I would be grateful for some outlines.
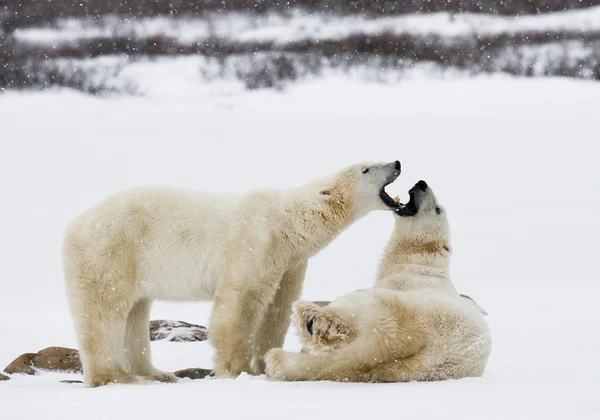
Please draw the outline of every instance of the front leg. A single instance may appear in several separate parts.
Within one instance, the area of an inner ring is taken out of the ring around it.
[[[264,373],[265,369],[265,364],[263,358],[266,352],[273,348],[278,348],[283,347],[286,334],[289,328],[292,309],[292,305],[300,296],[306,271],[308,260],[304,260],[289,269],[283,276],[275,295],[274,299],[270,305],[268,310],[258,329],[254,345],[253,366],[253,373],[257,375]]]
[[[270,275],[262,274],[252,279],[231,276],[223,279],[220,283],[214,298],[214,304],[211,320],[210,339],[216,351],[214,364],[215,376],[234,378],[243,372],[251,372],[251,362],[253,355],[252,347],[261,321],[262,321],[270,303],[274,297],[282,275],[281,273]]]
[[[368,360],[365,364],[366,354],[361,357],[354,352],[342,351],[338,350],[330,352],[313,355],[305,352],[299,353],[288,352],[281,349],[272,349],[265,355],[266,369],[266,375],[271,379],[282,381],[308,381],[325,380],[343,382],[361,382],[366,381],[370,366]]]
[[[279,348],[269,350],[264,357],[265,365],[265,372],[267,377],[274,380],[283,381],[308,381],[313,379],[311,369],[311,362],[315,357],[305,352],[297,353],[289,352]]]
[[[427,359],[420,356],[403,359],[374,361],[378,358],[372,356],[367,358],[368,354],[354,349],[350,352],[338,350],[317,355],[311,355],[307,353],[294,353],[285,351],[281,349],[271,349],[265,357],[266,363],[266,375],[271,379],[282,381],[311,381],[322,380],[342,382],[408,382],[416,380],[425,380],[427,371],[424,367],[427,363]]]

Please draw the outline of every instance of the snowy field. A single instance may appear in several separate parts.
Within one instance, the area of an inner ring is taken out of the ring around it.
[[[600,172],[598,168],[600,83],[555,79],[527,80],[492,77],[469,80],[410,81],[393,85],[360,83],[341,77],[296,84],[285,92],[263,91],[225,95],[121,97],[99,99],[67,91],[39,93],[5,93],[0,96],[0,171],[2,202],[0,209],[0,253],[2,260],[0,283],[0,369],[19,355],[54,345],[76,347],[64,293],[60,252],[63,230],[70,219],[113,191],[141,184],[168,184],[218,191],[239,192],[258,187],[288,188],[361,160],[402,161],[404,173],[388,191],[406,197],[406,192],[418,179],[426,179],[448,211],[453,239],[452,277],[459,291],[473,296],[487,311],[494,342],[488,369],[482,378],[432,383],[373,384],[305,383],[276,383],[261,377],[242,376],[236,380],[204,380],[142,386],[108,386],[96,389],[58,382],[78,375],[42,373],[33,377],[16,375],[0,385],[0,419],[85,419],[180,418],[232,419],[385,418],[410,419],[600,419],[600,306],[600,263],[598,257]],[[358,222],[310,262],[303,297],[326,300],[372,283],[377,261],[393,225],[393,215],[380,211]],[[207,343],[155,342],[152,347],[155,364],[165,370],[211,366],[211,349]],[[158,304],[153,309],[153,319],[173,319],[206,324],[211,310],[209,303]],[[298,343],[291,332],[285,348],[298,350]]]

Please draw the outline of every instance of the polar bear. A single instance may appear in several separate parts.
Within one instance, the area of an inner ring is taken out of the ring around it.
[[[155,380],[167,382],[177,381],[174,375],[157,370],[151,365],[148,325],[151,303],[155,300],[180,301],[213,300],[210,338],[215,350],[215,374],[219,377],[235,377],[242,372],[261,374],[264,370],[263,356],[270,348],[281,347],[288,327],[292,304],[300,295],[308,259],[328,244],[344,229],[359,218],[374,210],[388,210],[398,207],[383,189],[400,175],[400,161],[388,163],[367,163],[350,166],[336,174],[290,190],[263,189],[239,195],[222,195],[165,187],[141,187],[117,193],[74,220],[67,229],[64,245],[64,267],[67,292],[83,363],[85,385],[93,387],[110,383],[140,383]]]
[[[281,349],[271,349],[266,356],[266,373],[269,378],[289,381],[322,380],[360,382],[392,382],[444,380],[479,376],[483,374],[491,348],[491,336],[487,325],[476,305],[458,294],[449,277],[450,237],[446,213],[424,181],[419,181],[410,191],[410,202],[395,209],[395,228],[380,264],[376,283],[372,288],[349,293],[324,306],[310,302],[299,301],[294,306],[294,316],[303,344],[303,351],[299,353],[286,352]]]

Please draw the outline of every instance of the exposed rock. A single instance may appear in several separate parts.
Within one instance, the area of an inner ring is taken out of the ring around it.
[[[0,374],[0,381],[6,381],[10,379],[11,378],[7,376],[2,374],[1,372]]]
[[[77,350],[68,348],[58,347],[49,347],[37,353],[33,360],[33,365],[40,369],[56,371],[60,371],[78,373],[82,373],[82,366],[79,353]]]
[[[34,375],[37,373],[33,367],[33,360],[37,354],[33,353],[25,353],[20,356],[7,366],[3,371],[9,374],[19,374]]]
[[[151,341],[164,340],[175,342],[186,342],[205,341],[208,337],[208,331],[206,327],[181,321],[163,320],[154,320],[150,322],[150,337]]]
[[[311,302],[314,303],[314,304],[322,307],[327,305],[332,302],[330,301],[315,301]]]
[[[213,371],[209,369],[197,368],[191,368],[187,369],[181,370],[174,372],[174,375],[180,378],[198,379],[202,379],[208,376],[214,376]]]

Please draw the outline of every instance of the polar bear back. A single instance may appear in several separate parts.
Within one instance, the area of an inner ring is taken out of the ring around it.
[[[491,336],[488,325],[476,307],[467,301],[446,291],[421,290],[419,291],[396,292],[401,302],[412,312],[417,313],[417,319],[426,327],[428,332],[427,345],[423,352],[422,358],[431,366],[423,372],[423,380],[435,380],[479,376],[483,373],[491,347]]]
[[[222,262],[235,237],[245,225],[251,223],[257,237],[264,237],[261,232],[268,234],[268,226],[259,226],[266,223],[264,216],[268,208],[263,203],[276,200],[276,192],[268,190],[241,195],[209,193],[170,187],[139,187],[112,195],[75,220],[68,228],[66,246],[74,244],[91,262],[101,255],[112,255],[129,249],[135,257],[139,280],[145,296],[154,299],[181,300],[206,300],[212,297],[223,266]]]

